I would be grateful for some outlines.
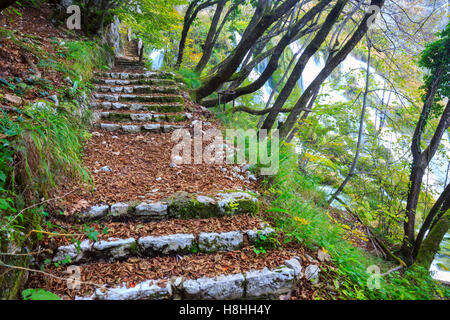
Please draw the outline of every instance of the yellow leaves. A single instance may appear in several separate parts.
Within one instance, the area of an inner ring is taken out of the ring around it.
[[[304,225],[308,225],[310,222],[310,221],[303,218],[295,217],[292,219],[300,224]]]

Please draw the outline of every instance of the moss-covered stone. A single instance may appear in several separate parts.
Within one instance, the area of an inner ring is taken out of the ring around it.
[[[186,115],[184,114],[171,114],[166,116],[168,122],[181,122],[186,120]]]
[[[217,209],[216,202],[212,199],[207,197],[199,196],[185,192],[179,192],[167,199],[168,205],[169,215],[173,217],[185,219],[198,218],[207,218],[212,217],[217,215]]]

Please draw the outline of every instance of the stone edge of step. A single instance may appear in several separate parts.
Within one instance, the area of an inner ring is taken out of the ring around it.
[[[91,296],[81,297],[75,297],[76,300],[126,300],[149,299],[191,299],[214,300],[229,300],[249,298],[258,298],[276,296],[289,292],[293,287],[295,282],[303,278],[301,262],[298,257],[293,257],[277,268],[270,270],[267,268],[260,270],[252,270],[245,272],[214,277],[206,277],[195,279],[186,279],[182,277],[175,277],[169,280],[164,279],[156,280],[147,280],[138,284],[132,288],[128,288],[124,283],[120,286],[108,289],[104,287],[97,289]],[[166,282],[165,286],[157,285],[162,282]]]
[[[193,116],[192,113],[184,112],[185,113],[165,114],[160,114],[148,112],[146,113],[122,113],[111,111],[94,111],[93,114],[94,119],[102,119],[107,120],[111,118],[111,116],[118,116],[120,120],[124,121],[124,120],[140,122],[165,122],[163,121],[172,122],[180,122],[192,119]]]
[[[153,124],[145,124],[125,125],[113,123],[98,123],[98,126],[102,129],[112,132],[116,131],[121,130],[127,133],[138,133],[142,131],[146,131],[150,132],[159,133],[161,132],[166,133],[179,129],[185,128],[185,126],[179,125],[162,125],[157,123]]]
[[[79,246],[72,244],[61,246],[56,249],[56,253],[50,258],[54,262],[64,261],[69,256],[73,263],[81,263],[92,262],[92,260],[106,259],[113,261],[130,257],[135,256],[151,257],[164,255],[183,254],[193,253],[194,248],[198,248],[199,252],[206,253],[225,252],[239,250],[244,247],[244,236],[246,236],[250,244],[257,244],[261,236],[269,236],[277,232],[265,223],[261,222],[259,230],[248,230],[244,231],[238,230],[218,233],[214,232],[203,232],[196,238],[194,234],[185,234],[181,233],[157,236],[145,236],[137,238],[130,237],[126,239],[112,238],[95,242],[88,239],[83,240]]]
[[[98,204],[88,207],[83,211],[75,214],[75,217],[82,220],[89,220],[103,218],[109,216],[115,218],[139,217],[150,218],[163,219],[167,217],[175,217],[179,216],[178,211],[175,207],[172,209],[172,203],[176,203],[178,195],[187,195],[189,203],[183,205],[188,206],[195,201],[199,208],[208,208],[217,211],[217,216],[221,216],[240,211],[239,205],[241,201],[247,201],[255,203],[257,208],[258,202],[258,198],[252,194],[248,192],[240,190],[218,191],[213,197],[215,198],[199,194],[176,193],[170,197],[167,201],[143,201],[121,202],[110,204]],[[255,213],[251,211],[246,211],[244,207],[242,213]],[[231,204],[237,204],[237,208],[232,208]],[[196,210],[195,205],[192,210]]]

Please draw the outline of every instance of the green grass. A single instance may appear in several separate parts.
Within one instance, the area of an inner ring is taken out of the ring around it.
[[[374,270],[383,273],[395,267],[395,264],[372,255],[355,246],[344,238],[344,230],[332,222],[327,213],[327,208],[325,204],[326,194],[319,190],[319,177],[305,175],[298,170],[297,159],[293,146],[283,144],[280,149],[280,162],[278,174],[266,178],[262,189],[266,191],[264,195],[271,203],[267,210],[274,219],[277,229],[286,234],[289,241],[296,241],[313,250],[324,249],[330,254],[334,267],[322,271],[326,284],[333,286],[337,294],[328,298],[364,300],[369,299],[441,299],[450,297],[450,290],[432,279],[426,270],[419,268],[410,269],[403,272],[394,272],[382,277],[373,274]],[[227,128],[254,128],[258,118],[244,113],[238,113],[222,112],[216,108],[217,116]]]

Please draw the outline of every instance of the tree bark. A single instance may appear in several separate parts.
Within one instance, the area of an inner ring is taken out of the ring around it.
[[[357,29],[350,39],[346,43],[334,56],[330,56],[325,66],[319,74],[305,91],[295,105],[293,110],[289,115],[285,123],[280,129],[280,138],[283,139],[288,136],[289,132],[291,131],[297,120],[298,115],[308,102],[314,93],[328,77],[331,73],[348,55],[367,32],[369,27],[368,20],[373,17],[373,12],[367,12]],[[376,6],[380,8],[384,5],[385,0],[371,0],[371,6]],[[265,129],[272,128],[267,125],[262,127]]]
[[[439,246],[450,227],[450,213],[449,209],[450,205],[450,201],[445,214],[438,220],[436,224],[432,229],[420,248],[416,259],[415,264],[422,266],[428,270],[433,260],[436,253],[439,249]]]
[[[279,64],[279,60],[284,50],[300,32],[301,36],[303,36],[311,30],[302,30],[309,21],[313,20],[315,16],[329,4],[332,0],[323,0],[307,12],[283,37],[274,48],[272,55],[266,67],[261,75],[253,82],[247,86],[236,89],[234,95],[227,95],[225,102],[227,102],[246,94],[252,93],[260,89],[277,69]],[[315,51],[311,53],[311,47],[309,46],[305,50],[304,55],[310,54],[310,56],[316,52],[327,35],[323,30],[327,30],[327,23],[331,24],[328,29],[329,31],[336,20],[337,20],[341,11],[348,0],[339,0],[337,5],[335,6],[315,38],[311,43],[315,43]],[[210,100],[203,104],[207,107],[210,107],[218,103],[214,100]],[[303,55],[299,58],[299,62],[302,59]],[[288,82],[285,86],[289,84],[289,79]],[[295,67],[293,72],[295,72]]]
[[[195,92],[195,96],[197,103],[205,97],[211,94],[231,76],[232,76],[244,58],[248,51],[252,46],[274,22],[278,20],[296,4],[297,0],[286,0],[276,8],[263,15],[256,25],[249,32],[248,27],[244,35],[233,54],[227,63],[217,71],[218,72],[199,88]]]
[[[266,118],[261,128],[270,130],[273,126],[278,115],[278,110],[281,109],[296,85],[309,59],[315,54],[326,39],[333,26],[339,17],[345,5],[349,1],[338,1],[326,18],[326,20],[317,34],[308,46],[307,46],[297,62],[289,78],[274,103],[272,110]]]
[[[364,120],[367,104],[367,97],[369,89],[370,73],[371,51],[371,46],[368,38],[368,55],[366,71],[366,79],[365,89],[363,97],[363,102],[361,114],[359,127],[357,144],[354,158],[353,160],[348,174],[342,183],[336,191],[330,198],[328,201],[329,206],[333,201],[342,191],[355,173],[356,168],[359,158],[364,128]]]
[[[427,148],[422,153],[420,144],[422,135],[429,117],[430,111],[437,91],[443,75],[443,69],[440,67],[428,89],[420,117],[413,136],[411,147],[413,158],[406,209],[406,218],[404,222],[404,236],[401,251],[408,265],[412,264],[414,259],[413,254],[415,238],[415,217],[423,178],[426,168],[436,152],[445,131],[450,126],[450,106],[448,102],[440,121],[432,138]]]
[[[213,42],[217,27],[225,5],[228,0],[220,0],[217,5],[210,27],[204,44],[202,57],[195,68],[195,70],[199,75],[202,72],[209,60],[214,46],[214,42]]]

